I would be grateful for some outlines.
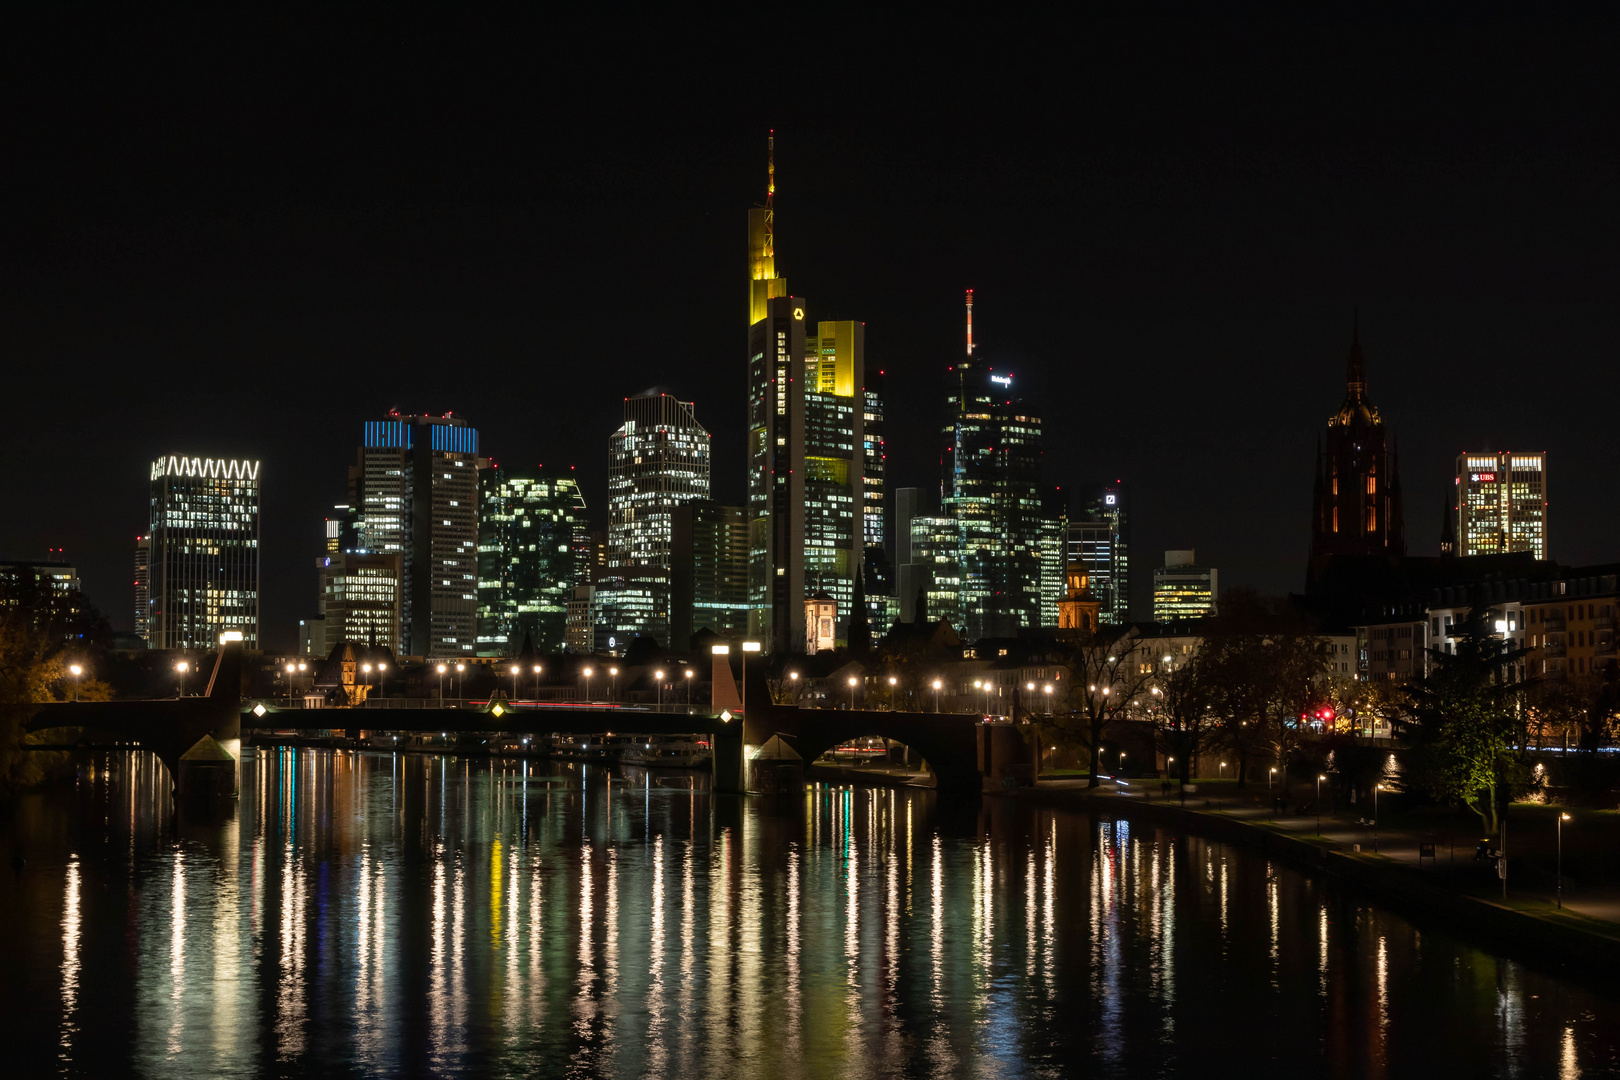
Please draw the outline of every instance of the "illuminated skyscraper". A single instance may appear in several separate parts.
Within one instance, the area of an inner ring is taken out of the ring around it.
[[[596,584],[598,599],[615,640],[612,649],[624,648],[637,635],[653,637],[666,646],[670,643],[670,576],[672,556],[672,516],[677,507],[710,497],[710,435],[696,420],[694,403],[680,401],[667,393],[651,393],[625,400],[624,422],[611,439],[608,506],[607,569]]]
[[[1051,540],[1040,500],[1041,420],[1014,393],[1012,373],[995,369],[973,357],[972,290],[968,290],[967,356],[949,366],[942,434],[941,508],[944,515],[957,521],[960,544],[961,575],[960,608],[964,638],[1015,636],[1020,627],[1036,627],[1043,623],[1042,550]]]
[[[151,604],[150,645],[158,649],[195,649],[215,647],[223,631],[241,632],[245,649],[260,649],[259,604],[260,572],[260,462],[191,458],[173,455],[157,459],[151,466],[149,587]]]
[[[152,607],[150,587],[150,564],[151,544],[149,536],[140,536],[136,538],[134,586],[135,590],[135,634],[150,644]]]
[[[677,508],[673,514],[671,584],[671,647],[685,649],[694,633],[705,627],[727,640],[737,640],[747,633],[749,610],[747,600],[748,536],[746,512],[743,507],[722,505],[711,501],[693,501]]]
[[[1075,514],[1068,527],[1068,564],[1072,567],[1083,567],[1088,573],[1090,590],[1100,603],[1100,620],[1107,624],[1123,624],[1130,621],[1129,536],[1129,516],[1123,484],[1117,481],[1111,484],[1090,483],[1079,488]]]
[[[863,433],[864,458],[862,479],[865,517],[864,524],[864,545],[868,548],[876,547],[887,551],[888,497],[885,490],[886,462],[882,397],[884,372],[867,370],[865,374]]]
[[[881,444],[868,448],[865,431],[868,398],[864,361],[864,323],[824,322],[807,332],[806,301],[788,296],[785,280],[777,276],[774,251],[774,157],[772,153],[766,203],[749,212],[750,322],[748,338],[748,477],[750,634],[764,639],[768,649],[793,652],[803,648],[803,603],[809,587],[825,588],[847,618],[872,504],[881,505],[881,484],[876,486],[877,498],[869,500],[864,470],[869,453],[882,454]]]
[[[1529,551],[1538,559],[1547,559],[1546,452],[1486,452],[1465,452],[1457,458],[1457,553],[1465,556]]]
[[[578,483],[571,474],[516,473],[493,463],[480,471],[480,511],[478,553],[478,655],[511,657],[521,646],[526,634],[541,651],[560,651],[565,647],[567,611],[576,578],[575,560],[585,551],[586,508]]]
[[[400,655],[430,657],[472,656],[476,651],[478,490],[478,431],[466,420],[456,416],[400,415],[396,411],[383,420],[366,422],[356,465],[350,468],[350,506],[354,513],[358,551],[401,554],[402,564]]]
[[[1362,565],[1398,558],[1405,553],[1403,512],[1398,457],[1389,446],[1386,426],[1368,396],[1366,369],[1357,327],[1354,332],[1346,376],[1346,398],[1337,412],[1329,419],[1325,442],[1318,449],[1312,525],[1312,541],[1307,580],[1307,590],[1315,590],[1331,563],[1336,561]]]
[[[317,560],[319,584],[319,618],[326,651],[344,640],[387,648],[398,656],[402,606],[401,553],[349,552],[320,556]]]

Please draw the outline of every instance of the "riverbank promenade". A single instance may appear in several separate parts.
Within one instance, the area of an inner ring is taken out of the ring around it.
[[[1195,831],[1217,829],[1225,833],[1236,826],[1279,837],[1347,859],[1367,873],[1355,875],[1374,888],[1393,871],[1404,871],[1413,885],[1447,890],[1470,900],[1600,938],[1620,948],[1620,813],[1606,810],[1576,810],[1536,803],[1513,803],[1507,818],[1508,879],[1505,899],[1494,861],[1475,857],[1483,837],[1478,817],[1466,811],[1404,807],[1400,798],[1386,796],[1376,824],[1371,804],[1317,809],[1312,793],[1295,786],[1288,799],[1276,800],[1277,792],[1262,785],[1240,790],[1232,780],[1198,780],[1185,794],[1155,778],[1132,779],[1124,785],[1090,789],[1081,778],[1041,779],[1035,790],[1038,797],[1081,800],[1130,812],[1130,804],[1162,814],[1186,815],[1185,826]],[[1562,824],[1562,891],[1560,897],[1559,814],[1570,814]],[[1497,850],[1501,841],[1490,839],[1487,848]]]

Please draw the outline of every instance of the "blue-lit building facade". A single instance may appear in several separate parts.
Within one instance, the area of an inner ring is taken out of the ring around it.
[[[365,422],[356,464],[350,470],[350,500],[359,551],[400,554],[402,575],[400,629],[401,654],[426,658],[474,656],[477,650],[478,432],[466,419],[447,413],[442,416],[389,414],[385,419]]]
[[[256,461],[205,458],[170,455],[155,460],[150,467],[148,558],[149,645],[158,649],[205,649],[215,646],[223,632],[241,632],[245,649],[260,649],[260,463]]]

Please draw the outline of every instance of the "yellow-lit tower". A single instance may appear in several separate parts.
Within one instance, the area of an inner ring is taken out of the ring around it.
[[[774,130],[771,131],[768,143],[768,183],[765,203],[749,211],[750,314],[749,325],[754,325],[767,317],[767,300],[787,295],[786,280],[777,276],[774,249],[774,206],[775,184],[774,153]]]

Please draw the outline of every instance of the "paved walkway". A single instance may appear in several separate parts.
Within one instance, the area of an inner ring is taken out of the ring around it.
[[[1240,791],[1229,785],[1203,785],[1183,801],[1173,792],[1167,799],[1158,781],[1144,780],[1117,791],[1118,797],[1183,806],[1189,812],[1216,815],[1351,852],[1358,844],[1363,855],[1397,863],[1436,877],[1458,891],[1497,903],[1504,903],[1488,870],[1475,862],[1476,835],[1464,833],[1467,820],[1437,822],[1434,829],[1383,826],[1374,831],[1368,806],[1317,817],[1314,810],[1299,814],[1300,800],[1292,800],[1275,816],[1266,789]],[[1586,885],[1566,888],[1560,913],[1551,883],[1517,887],[1510,873],[1526,850],[1534,859],[1552,862],[1552,845],[1518,833],[1520,847],[1515,846],[1515,828],[1522,828],[1516,815],[1509,820],[1509,865],[1507,906],[1539,915],[1599,923],[1587,929],[1620,938],[1620,885]],[[1040,781],[1041,790],[1084,790],[1086,780]],[[1420,857],[1420,843],[1433,843],[1434,858]]]

